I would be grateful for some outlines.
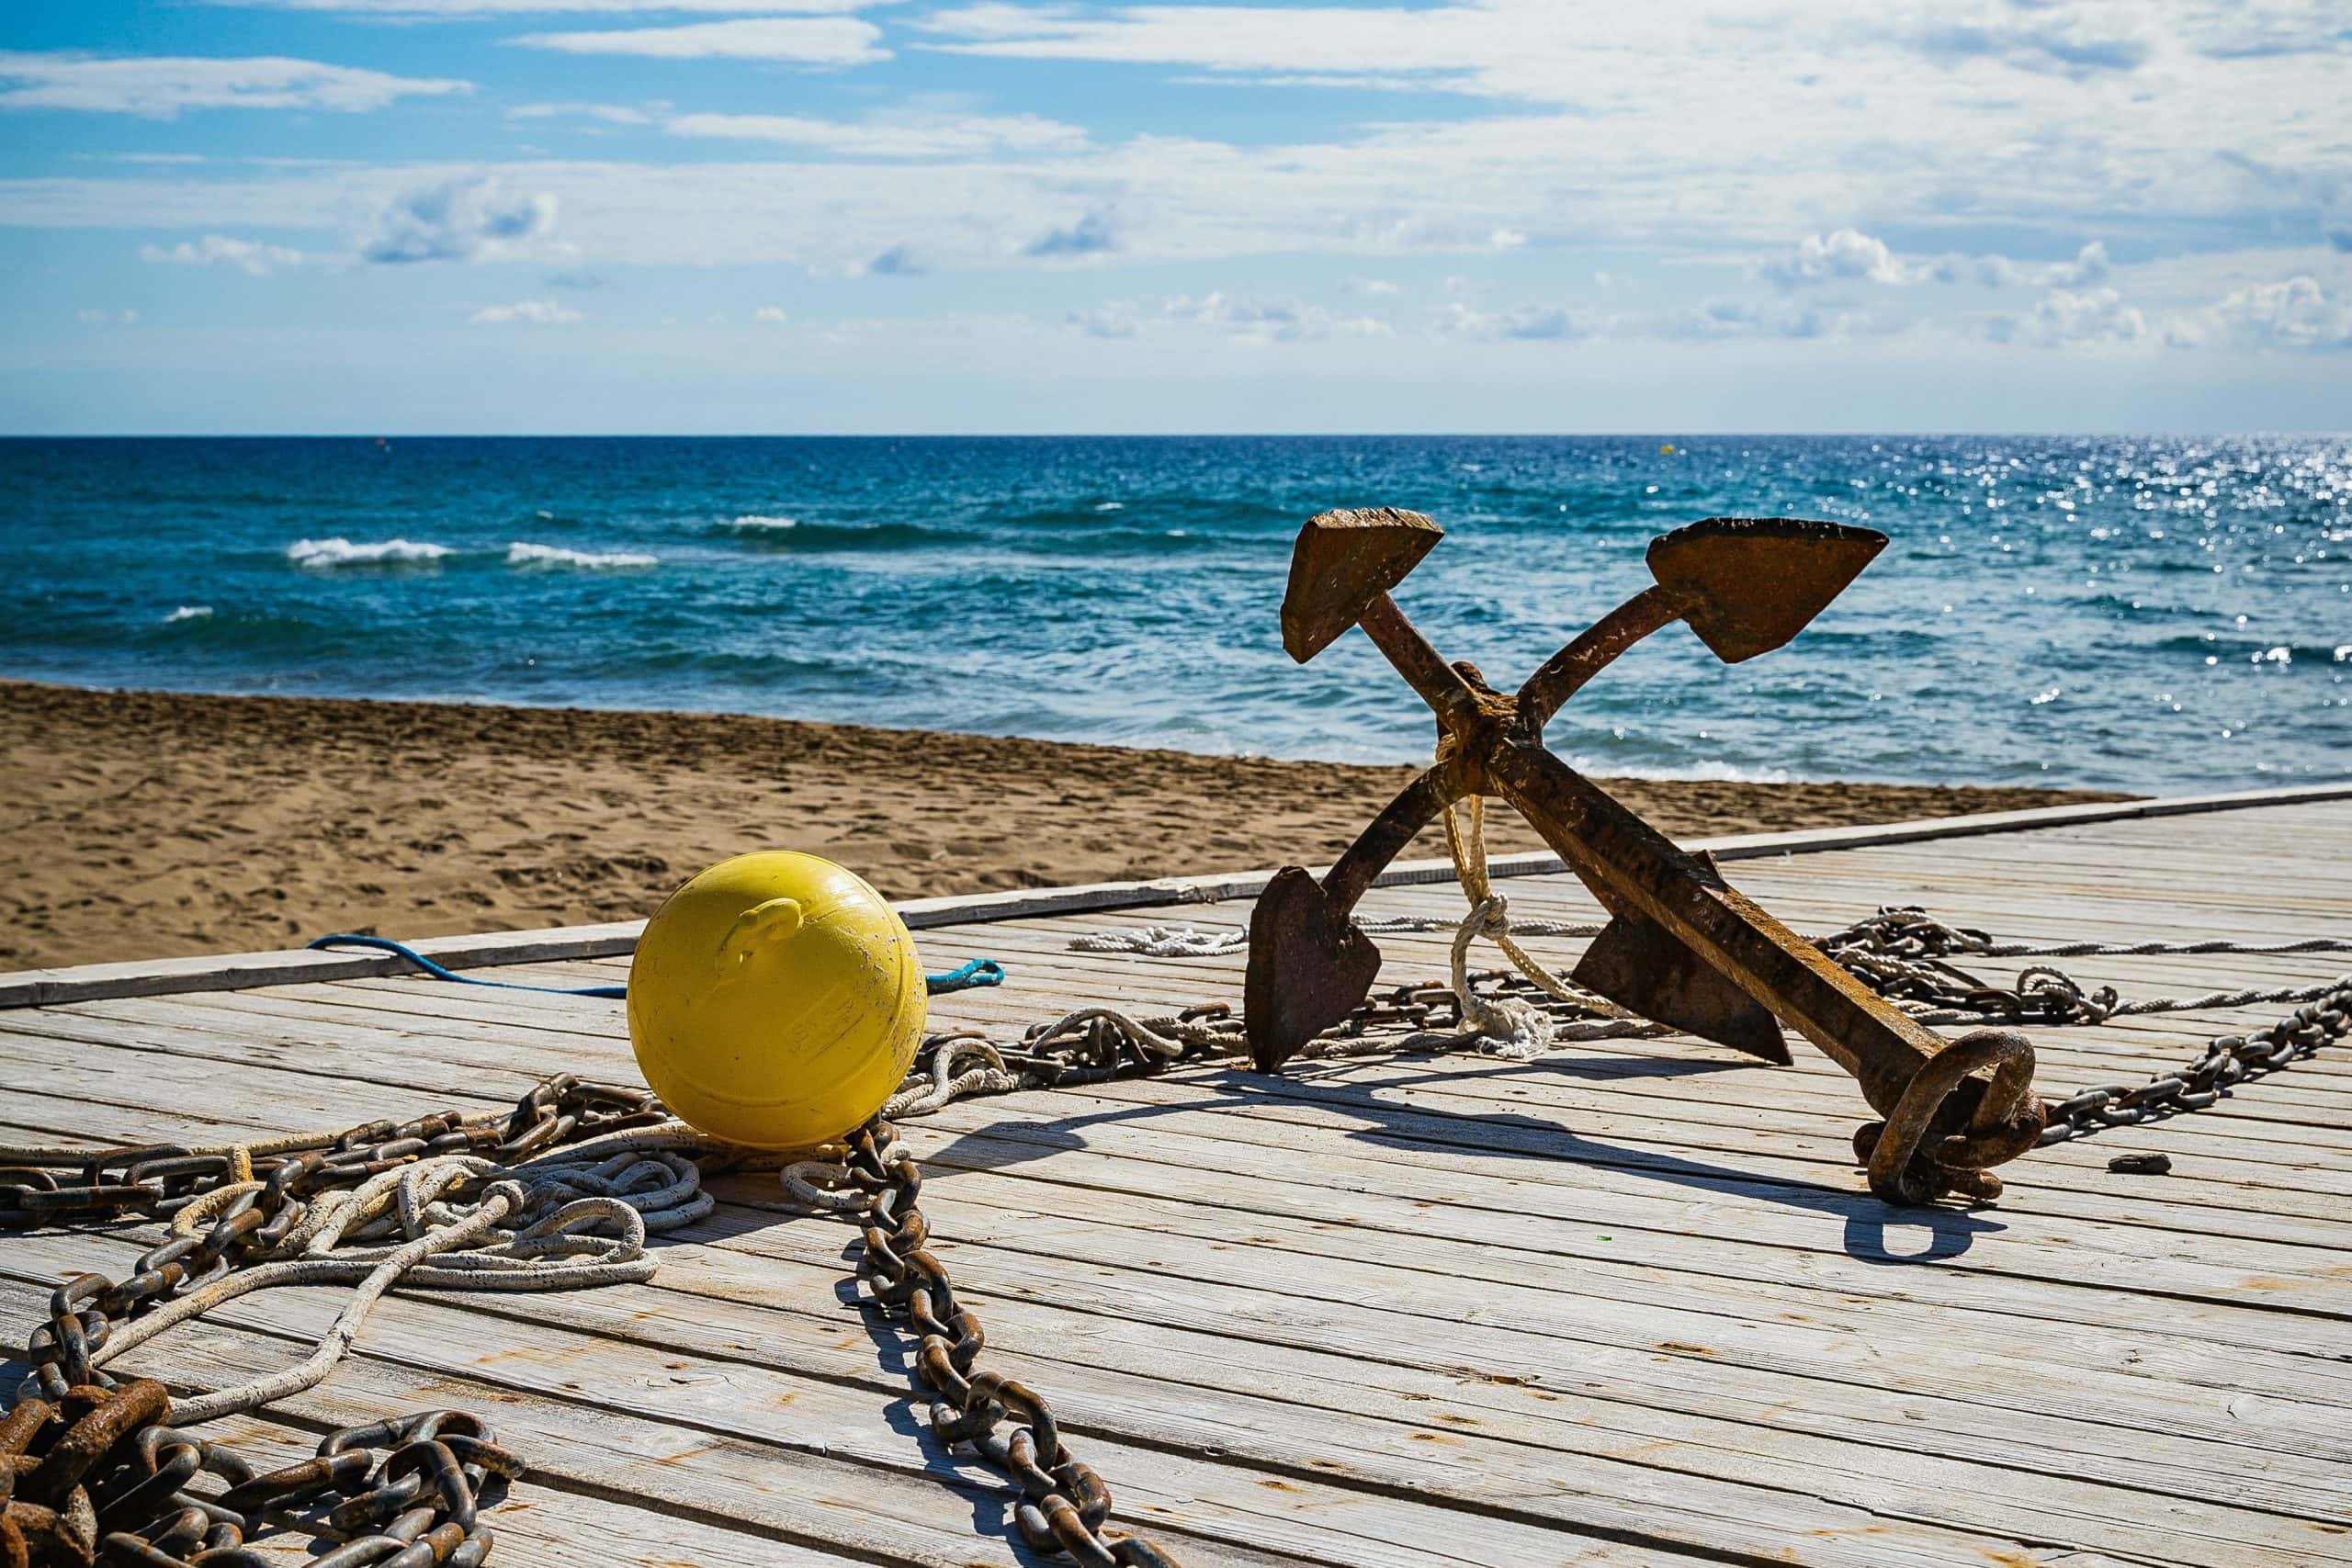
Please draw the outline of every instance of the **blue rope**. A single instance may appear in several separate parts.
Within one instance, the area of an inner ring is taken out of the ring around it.
[[[927,991],[932,995],[947,994],[967,989],[1001,986],[1006,978],[1005,971],[999,962],[989,957],[971,960],[955,971],[926,976]]]
[[[385,938],[336,932],[306,943],[309,949],[356,947],[391,953],[412,963],[432,977],[449,982],[543,993],[617,999],[626,998],[626,986],[569,987],[538,986],[481,978],[454,972],[403,943]],[[1006,972],[997,960],[983,958],[970,961],[955,971],[926,976],[927,993],[934,995],[1002,985]]]

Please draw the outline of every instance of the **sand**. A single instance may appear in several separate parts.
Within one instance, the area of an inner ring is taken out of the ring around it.
[[[847,863],[895,897],[1328,863],[1411,774],[1412,769],[1233,758],[725,716],[115,692],[0,682],[0,745],[7,782],[0,815],[0,969],[278,947],[336,930],[420,936],[619,919],[646,915],[673,886],[714,860],[758,847],[805,849]],[[1625,781],[1609,787],[1670,833],[1683,836],[1898,819],[2121,796],[2037,789]],[[1489,814],[1496,852],[1542,847],[1513,815]],[[1415,853],[1444,852],[1433,830]]]

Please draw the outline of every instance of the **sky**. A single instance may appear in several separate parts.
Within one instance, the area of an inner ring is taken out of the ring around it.
[[[2352,428],[2352,12],[2342,0],[1465,0],[1421,5],[1115,5],[949,0],[85,0],[11,6],[0,21],[0,433],[2249,431]]]

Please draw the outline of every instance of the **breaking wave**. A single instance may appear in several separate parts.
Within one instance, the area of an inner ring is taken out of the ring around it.
[[[328,570],[344,567],[393,565],[421,565],[435,563],[452,553],[447,547],[398,537],[388,541],[359,543],[341,536],[323,539],[300,539],[287,548],[286,555],[295,565],[312,570]]]
[[[649,569],[659,565],[659,558],[650,554],[629,552],[590,552],[517,541],[510,544],[504,559],[509,566],[532,570],[572,569],[593,570]]]

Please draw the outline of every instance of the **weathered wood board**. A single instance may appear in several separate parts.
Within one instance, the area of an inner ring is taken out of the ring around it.
[[[2180,1564],[2290,1568],[2352,1558],[2352,1049],[2246,1087],[2211,1111],[2028,1156],[1997,1207],[1896,1214],[1866,1195],[1846,1144],[1861,1103],[1818,1054],[1779,1070],[1675,1037],[1577,1044],[1525,1064],[1456,1054],[1300,1065],[1281,1080],[1206,1066],[1086,1090],[970,1100],[909,1126],[941,1253],[990,1329],[995,1364],[1046,1392],[1132,1525],[1192,1563]],[[502,1563],[1018,1562],[1003,1486],[930,1438],[901,1357],[856,1308],[841,1222],[793,1213],[768,1177],[730,1176],[716,1213],[662,1244],[654,1282],[565,1295],[400,1294],[387,1300],[333,1379],[234,1430],[269,1454],[307,1448],[322,1427],[426,1405],[480,1409],[534,1468],[494,1521]],[[0,1010],[0,1142],[209,1140],[503,1103],[552,1071],[637,1083],[617,1003],[473,988],[284,960],[224,967],[222,989],[56,973],[77,1000]],[[1799,930],[1822,931],[1896,902],[2009,939],[2269,942],[2352,934],[2352,799],[2297,799],[2165,816],[2025,815],[1996,831],[1915,841],[1826,835],[1730,867],[1733,879]],[[925,908],[931,966],[995,955],[1011,984],[937,1000],[933,1016],[1005,1034],[1085,1003],[1150,1013],[1239,996],[1239,957],[1175,960],[1071,952],[1073,936],[1153,922],[1238,930],[1246,898],[1136,908],[1124,896]],[[247,1296],[130,1359],[187,1386],[217,1386],[298,1359],[339,1298],[307,1290]],[[2277,1004],[2144,1016],[2038,1034],[2044,1092],[2142,1077],[2287,1010]],[[2135,997],[2314,984],[2352,969],[2352,954],[2064,959],[2072,974]],[[19,1346],[61,1273],[122,1269],[152,1230],[18,1233],[0,1243],[0,1334]],[[498,968],[502,980],[611,984],[627,969],[602,930]],[[1571,877],[1526,874],[1505,884],[1515,915],[1581,921],[1597,911]],[[1443,973],[1446,935],[1383,936],[1385,985]],[[1365,915],[1456,915],[1458,888],[1427,881],[1375,890]],[[2115,1175],[2109,1158],[2166,1152],[2170,1177]],[[1565,967],[1578,942],[1532,941]]]

